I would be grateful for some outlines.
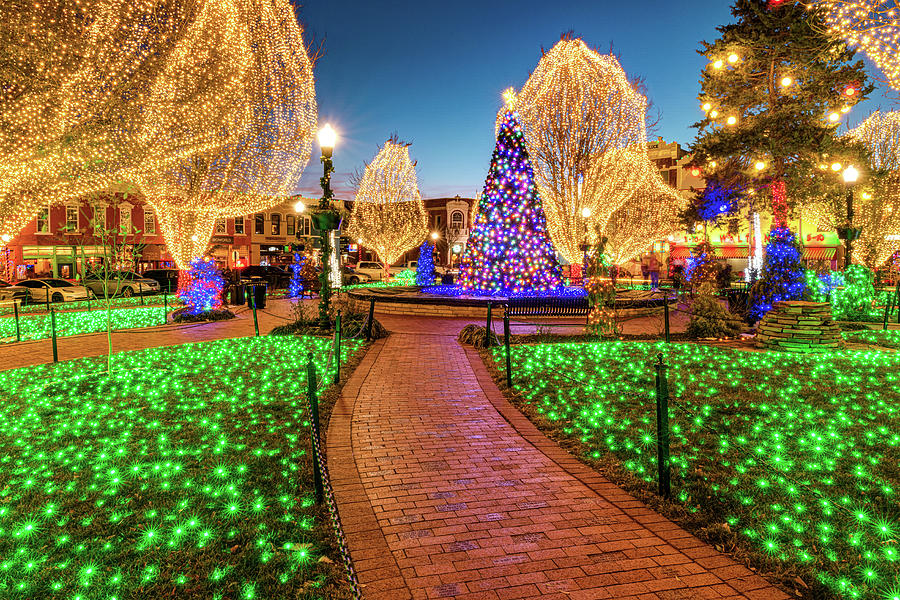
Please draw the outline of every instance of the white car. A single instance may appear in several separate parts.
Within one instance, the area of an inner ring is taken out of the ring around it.
[[[371,280],[378,281],[382,280],[385,274],[381,263],[370,261],[362,261],[352,267],[356,273],[368,276]]]
[[[0,301],[20,300],[25,298],[27,294],[27,288],[17,285],[12,285],[7,282],[0,280]]]
[[[106,292],[111,297],[119,295],[127,298],[135,295],[154,294],[160,292],[160,285],[158,281],[144,277],[130,271],[118,271],[109,274],[108,279],[103,271],[89,274],[85,277],[85,284],[98,298],[104,297]]]
[[[90,296],[91,292],[84,286],[76,285],[64,279],[32,279],[19,282],[17,285],[28,289],[30,301],[39,303],[52,302],[63,302],[79,300],[87,300]]]

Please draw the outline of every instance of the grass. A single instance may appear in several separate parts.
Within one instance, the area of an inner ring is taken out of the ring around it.
[[[656,489],[655,357],[662,351],[668,366],[669,391],[675,402],[670,407],[673,493],[684,516],[709,541],[726,547],[733,543],[742,557],[794,584],[807,598],[863,598],[894,600],[900,596],[900,388],[900,355],[883,352],[850,352],[803,356],[772,352],[741,352],[693,344],[609,342],[513,345],[512,364],[517,365],[513,401],[538,424],[596,467],[613,456],[643,491]],[[503,365],[503,348],[492,351],[496,368]]]
[[[64,337],[90,333],[105,332],[107,328],[107,310],[95,310],[93,311],[81,311],[61,312],[56,314],[56,326],[57,336]],[[109,311],[113,330],[148,327],[165,324],[167,317],[164,306],[139,307],[113,309]],[[50,338],[52,322],[50,314],[39,314],[35,315],[20,315],[19,320],[20,335],[22,341]],[[16,341],[16,320],[11,317],[1,317],[0,322],[0,343]]]
[[[845,340],[849,342],[860,343],[892,349],[900,349],[900,330],[859,330],[861,331],[845,332],[842,334]]]
[[[116,599],[181,597],[219,599],[290,598],[349,598],[326,510],[314,503],[308,416],[304,399],[307,352],[312,352],[319,374],[323,372],[330,340],[318,338],[265,338],[235,339],[117,354],[114,373],[102,373],[103,360],[88,359],[0,372],[0,598]],[[362,344],[348,339],[344,344],[345,359],[352,359]]]
[[[120,308],[140,306],[163,306],[166,301],[170,307],[176,308],[183,305],[175,294],[144,295],[142,303],[141,297],[135,296],[129,298],[119,297],[109,298],[110,308]],[[106,306],[106,299],[100,298],[89,301],[85,300],[56,303],[49,303],[50,307],[54,308],[57,312],[75,310],[104,310]],[[20,315],[33,313],[44,314],[48,312],[48,303],[33,303],[20,305],[19,311]],[[15,312],[12,307],[12,301],[6,301],[0,304],[0,315],[11,315]]]

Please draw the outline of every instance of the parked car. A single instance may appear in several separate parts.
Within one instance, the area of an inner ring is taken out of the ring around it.
[[[280,267],[260,265],[251,265],[238,270],[241,281],[249,281],[255,278],[260,278],[266,281],[271,287],[278,288],[287,287],[292,275]]]
[[[165,292],[172,292],[176,291],[178,286],[179,270],[175,269],[152,269],[144,272],[142,277],[156,281],[159,285],[160,289]]]
[[[119,295],[127,298],[139,294],[154,294],[160,291],[159,282],[130,271],[118,271],[108,274],[103,271],[96,271],[86,275],[84,279],[84,285],[98,297],[111,297]]]
[[[380,263],[372,261],[362,261],[353,267],[356,273],[368,276],[371,280],[380,281],[384,276],[384,271],[383,267]]]
[[[28,293],[28,288],[18,285],[14,285],[0,279],[0,301],[19,300],[24,300]]]
[[[25,280],[18,283],[16,285],[27,288],[29,292],[29,301],[41,303],[44,302],[59,302],[81,300],[86,300],[94,295],[92,292],[84,286],[74,284],[66,280],[52,278],[54,279],[35,279]]]
[[[372,278],[367,274],[358,272],[352,267],[348,265],[344,265],[342,268],[342,285],[355,285],[363,283],[371,282]]]

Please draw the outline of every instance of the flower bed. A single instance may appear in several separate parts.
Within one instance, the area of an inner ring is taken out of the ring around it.
[[[192,598],[348,598],[326,511],[315,506],[308,419],[304,398],[307,352],[311,352],[322,375],[331,340],[308,338],[243,338],[116,354],[114,373],[102,373],[103,359],[87,359],[0,372],[0,582],[0,597],[61,599]],[[348,359],[362,344],[348,339],[343,346]]]
[[[735,534],[739,546],[790,581],[804,581],[798,586],[809,599],[825,597],[895,599],[900,590],[900,470],[900,388],[897,375],[900,355],[883,352],[835,352],[817,355],[797,355],[775,352],[741,352],[699,345],[611,342],[603,343],[524,345],[512,347],[517,403],[539,425],[568,440],[588,462],[613,455],[650,490],[656,487],[655,371],[652,365],[658,352],[665,353],[669,374],[673,493],[689,513],[702,515],[702,523]],[[503,365],[503,348],[492,351],[496,365]]]

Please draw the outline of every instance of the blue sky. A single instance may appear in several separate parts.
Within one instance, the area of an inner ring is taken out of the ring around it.
[[[629,76],[644,76],[651,101],[662,116],[654,135],[689,146],[696,135],[690,125],[702,116],[697,103],[699,73],[706,61],[696,53],[700,40],[714,40],[716,26],[732,20],[728,0],[611,1],[603,0],[493,0],[409,1],[309,0],[299,8],[300,19],[306,27],[305,38],[325,38],[325,53],[315,68],[320,123],[330,122],[341,135],[334,157],[337,197],[352,198],[352,191],[345,181],[347,174],[373,157],[377,149],[393,132],[412,144],[410,153],[418,162],[419,185],[424,197],[471,196],[482,187],[494,145],[493,128],[501,91],[510,86],[520,88],[540,59],[542,48],[549,48],[570,29],[594,48],[607,53],[611,44]],[[303,193],[317,197],[321,170],[317,146],[300,186]],[[890,109],[891,103],[877,92],[847,116],[851,126],[878,106]]]

